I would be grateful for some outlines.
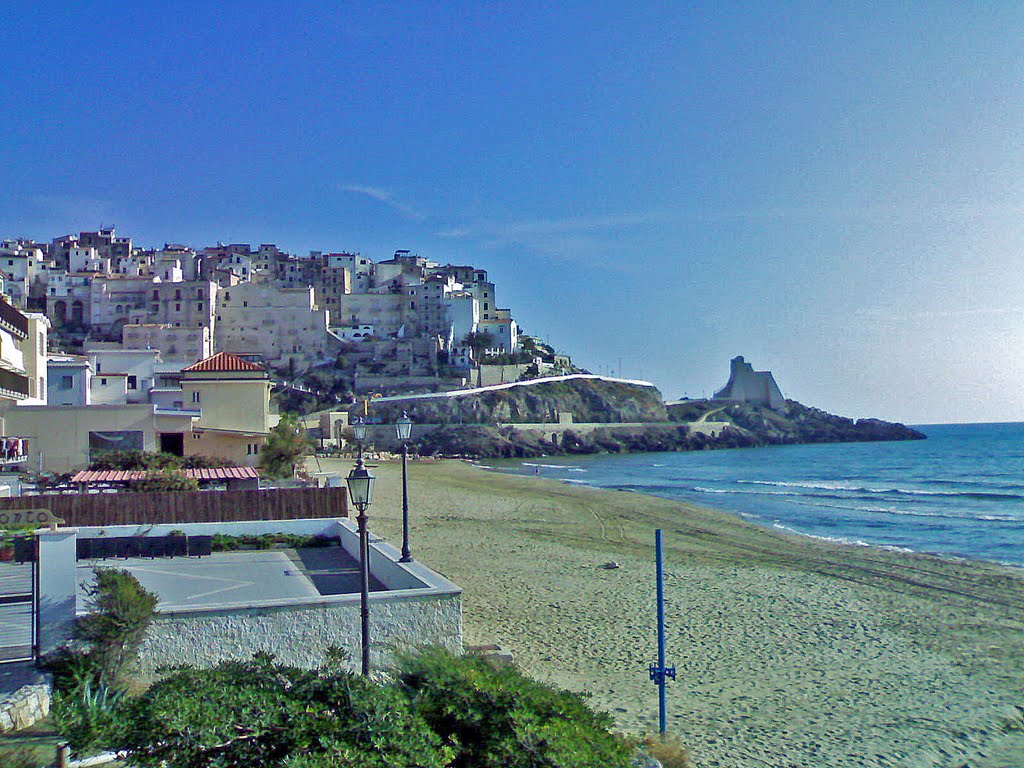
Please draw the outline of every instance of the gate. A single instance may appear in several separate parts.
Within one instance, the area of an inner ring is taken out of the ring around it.
[[[38,645],[37,602],[36,598],[38,583],[34,541],[26,540],[18,549],[13,560],[0,560],[0,664],[15,661],[34,660]]]

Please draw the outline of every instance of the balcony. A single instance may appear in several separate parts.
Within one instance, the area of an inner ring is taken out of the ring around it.
[[[23,374],[0,368],[0,398],[4,398],[20,400],[29,397],[29,382],[28,377]]]
[[[27,438],[19,437],[0,437],[0,466],[8,466],[25,462],[28,458],[29,446],[29,442]]]
[[[0,299],[0,327],[15,336],[19,341],[27,338],[28,334],[28,319],[19,311],[13,307],[4,299]]]

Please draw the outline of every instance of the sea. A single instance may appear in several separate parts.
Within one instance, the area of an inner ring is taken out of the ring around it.
[[[567,483],[651,494],[735,513],[765,526],[827,540],[993,562],[1024,567],[1024,424],[1020,423],[916,425],[928,439],[915,441],[780,446],[689,452],[601,455],[484,462],[491,469],[557,479]]]

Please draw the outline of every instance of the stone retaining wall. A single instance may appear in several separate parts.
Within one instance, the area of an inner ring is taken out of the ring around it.
[[[324,665],[329,647],[337,647],[345,651],[354,665],[359,665],[361,632],[359,595],[345,595],[310,604],[187,612],[157,616],[150,628],[140,652],[140,664],[144,673],[151,673],[161,666],[183,664],[206,668],[227,659],[247,659],[257,652],[271,652],[279,663],[310,668]],[[410,595],[406,589],[393,592],[372,594],[370,606],[371,634],[371,662],[375,667],[388,666],[395,651],[425,644],[440,644],[455,652],[462,651],[461,593]]]
[[[0,733],[20,730],[28,727],[49,714],[51,702],[51,685],[43,683],[23,686],[13,693],[0,700]]]

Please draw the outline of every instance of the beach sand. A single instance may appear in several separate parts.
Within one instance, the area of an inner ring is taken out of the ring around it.
[[[669,730],[690,747],[695,767],[872,766],[1022,768],[1024,756],[1024,573],[1013,569],[825,542],[763,529],[735,516],[640,494],[591,489],[539,478],[502,475],[454,461],[411,461],[410,470],[412,555],[460,585],[464,591],[464,638],[467,645],[497,643],[514,653],[516,662],[535,678],[590,695],[592,705],[613,715],[621,729],[641,734],[658,731],[657,687],[648,680],[648,666],[657,659],[654,530],[664,529],[668,658],[679,676],[668,687]],[[398,546],[401,540],[401,463],[370,463],[379,478],[369,528]],[[352,462],[319,460],[324,471],[347,473]],[[621,568],[600,568],[614,560]]]

